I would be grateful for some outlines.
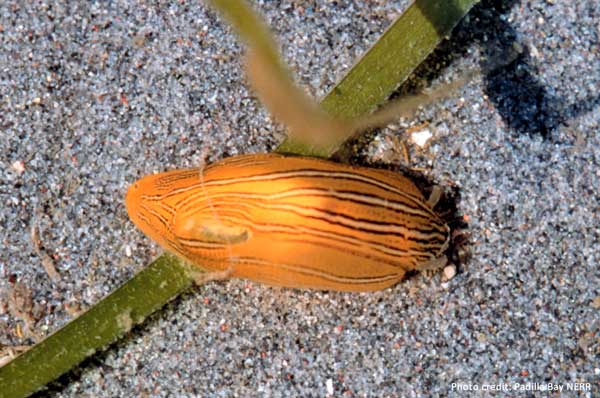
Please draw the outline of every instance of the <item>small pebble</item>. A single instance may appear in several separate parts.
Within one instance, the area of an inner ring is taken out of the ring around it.
[[[18,174],[22,174],[25,170],[25,165],[23,161],[21,160],[17,160],[19,161],[15,161],[11,164],[11,168],[17,172]]]
[[[445,266],[443,272],[446,280],[450,280],[454,278],[457,272],[457,269],[455,265],[453,264],[452,264]]]

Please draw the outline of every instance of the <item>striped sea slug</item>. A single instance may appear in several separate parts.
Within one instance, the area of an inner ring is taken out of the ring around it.
[[[209,271],[230,271],[230,275],[278,286],[355,291],[377,290],[393,285],[402,279],[406,271],[433,268],[445,264],[444,254],[450,238],[449,228],[433,210],[431,205],[410,179],[397,173],[378,169],[351,166],[313,158],[283,156],[275,153],[232,157],[199,169],[176,170],[144,177],[130,187],[126,201],[129,216],[141,230],[165,248]]]

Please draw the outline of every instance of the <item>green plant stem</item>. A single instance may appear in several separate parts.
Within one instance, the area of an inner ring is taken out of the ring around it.
[[[375,44],[362,56],[354,66],[325,97],[321,102],[322,108],[331,115],[346,118],[354,118],[371,113],[374,109],[385,102],[388,98],[410,75],[414,70],[435,48],[444,38],[448,36],[453,28],[478,0],[415,0],[403,14],[398,17]],[[341,136],[324,148],[309,147],[290,138],[285,140],[277,150],[284,152],[301,152],[307,155],[326,158],[332,155],[349,136]]]
[[[188,275],[188,268],[177,258],[169,254],[164,254],[137,274],[133,278],[78,317],[0,369],[0,397],[12,398],[26,396],[38,390],[85,359],[114,342],[147,317],[190,286],[193,282]]]

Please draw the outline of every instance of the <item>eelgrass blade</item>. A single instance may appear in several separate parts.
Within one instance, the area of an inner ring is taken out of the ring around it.
[[[0,397],[13,398],[26,396],[41,389],[48,383],[74,367],[86,358],[103,349],[121,337],[137,324],[141,323],[144,319],[190,286],[192,282],[188,274],[188,269],[176,256],[164,254],[137,274],[131,279],[81,315],[0,369]]]
[[[358,61],[353,67],[325,97],[321,102],[322,108],[333,117],[354,118],[371,113],[375,108],[384,103],[387,99],[410,75],[415,69],[451,31],[458,22],[478,0],[415,0],[404,13],[397,18],[381,37]],[[296,152],[301,151],[306,155],[325,157],[330,157],[349,136],[337,138],[326,147],[315,147],[296,141],[291,137],[285,140],[277,150],[284,152]]]

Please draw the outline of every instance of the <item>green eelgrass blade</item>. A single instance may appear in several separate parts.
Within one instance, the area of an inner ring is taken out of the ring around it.
[[[444,38],[448,36],[453,28],[478,0],[415,0],[403,14],[398,17],[382,36],[358,61],[354,66],[325,97],[321,102],[322,108],[333,116],[348,118],[353,118],[368,114],[385,101],[410,75],[414,70],[435,48]],[[327,147],[309,147],[290,138],[285,140],[277,150],[284,152],[296,152],[300,150],[307,155],[322,157],[330,157],[349,136],[338,138]]]
[[[137,274],[131,279],[84,313],[0,369],[0,397],[14,398],[28,395],[38,390],[96,352],[105,348],[122,336],[134,326],[193,284],[188,274],[189,269],[177,258],[169,254],[164,254]]]
[[[169,254],[164,254],[86,312],[0,369],[0,396],[13,398],[30,395],[95,353],[117,340],[133,326],[177,296],[193,283],[188,273],[188,267],[179,259]],[[322,106],[331,114],[340,117],[356,117],[370,112],[387,98],[427,56],[477,0],[457,0],[451,1],[417,0],[392,25],[381,38],[356,64],[322,102]],[[246,41],[268,53],[273,62],[280,63],[268,32],[260,20],[243,1],[214,0],[215,5],[225,13],[238,32]],[[277,150],[305,155],[328,156],[338,147],[318,148],[286,140]]]

